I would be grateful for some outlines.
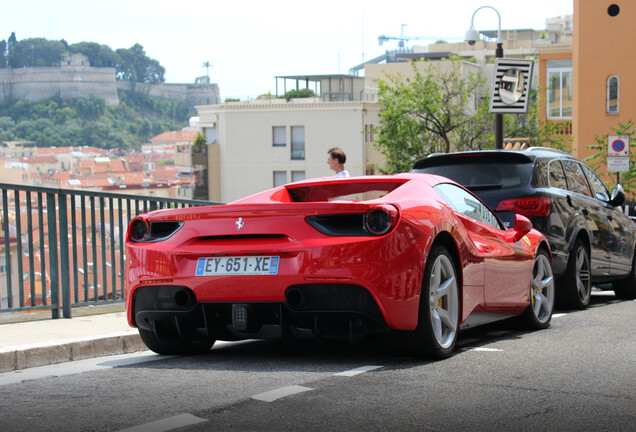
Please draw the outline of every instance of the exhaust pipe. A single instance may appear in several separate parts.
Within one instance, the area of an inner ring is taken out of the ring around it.
[[[290,288],[286,293],[286,301],[287,305],[291,308],[298,308],[304,305],[306,301],[306,297],[304,293],[301,289],[297,288]]]
[[[195,301],[194,295],[193,295],[192,291],[181,289],[175,293],[173,298],[176,306],[182,308],[190,307],[194,305]]]

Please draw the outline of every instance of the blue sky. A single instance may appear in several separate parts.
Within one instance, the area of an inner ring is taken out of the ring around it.
[[[18,40],[35,37],[51,39],[64,39],[71,44],[86,41],[109,45],[112,49],[127,48],[138,42],[145,48],[147,55],[158,60],[166,69],[166,81],[190,83],[207,71],[202,65],[206,60],[214,64],[210,71],[211,82],[218,83],[222,97],[252,97],[275,90],[275,75],[347,73],[349,68],[397,46],[397,41],[378,46],[378,38],[381,34],[399,36],[404,23],[404,36],[413,38],[409,45],[424,45],[438,39],[461,40],[469,26],[472,14],[480,6],[491,5],[501,13],[502,29],[523,28],[543,29],[546,18],[573,13],[573,0],[492,0],[484,2],[472,0],[419,1],[407,0],[380,1],[372,0],[323,0],[319,2],[301,2],[288,0],[244,1],[191,0],[186,2],[135,0],[63,0],[56,2],[37,0],[4,2],[0,16],[0,39],[7,39],[14,30]],[[475,27],[480,30],[496,29],[498,22],[496,12],[484,8],[475,15]]]

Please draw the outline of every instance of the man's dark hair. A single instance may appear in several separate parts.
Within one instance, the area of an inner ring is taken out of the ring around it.
[[[343,150],[338,147],[333,147],[335,148],[331,148],[328,152],[330,154],[331,158],[336,159],[343,165],[346,161],[346,155]]]

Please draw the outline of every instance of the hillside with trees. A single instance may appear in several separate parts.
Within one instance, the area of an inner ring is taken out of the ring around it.
[[[108,106],[103,99],[92,96],[87,98],[63,99],[56,97],[33,102],[28,100],[14,101],[0,105],[0,141],[26,140],[35,142],[38,147],[91,146],[103,148],[138,149],[152,137],[168,130],[179,130],[188,124],[189,117],[196,114],[194,108],[185,101],[164,99],[131,92],[119,91],[120,105]]]
[[[194,107],[186,101],[154,97],[141,92],[118,90],[120,104],[113,106],[107,105],[104,100],[96,97],[65,99],[54,97],[34,102],[29,100],[10,100],[0,105],[0,141],[12,141],[23,140],[34,141],[38,147],[91,146],[102,148],[138,149],[152,137],[168,130],[178,130],[187,125],[189,117],[196,115]],[[63,58],[69,54],[80,53],[87,57],[92,67],[115,67],[117,80],[148,83],[164,83],[165,70],[157,60],[149,58],[140,44],[136,43],[131,48],[113,50],[107,46],[92,42],[83,42],[70,45],[63,40],[53,41],[42,38],[32,38],[18,41],[14,33],[6,40],[0,40],[0,68],[46,67],[59,66]]]

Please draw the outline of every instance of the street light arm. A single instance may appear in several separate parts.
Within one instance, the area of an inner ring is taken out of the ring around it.
[[[474,29],[474,18],[477,12],[482,9],[487,8],[494,10],[497,14],[498,18],[498,34],[497,43],[501,43],[501,17],[498,11],[498,10],[491,6],[481,6],[475,10],[471,18],[471,29]]]

